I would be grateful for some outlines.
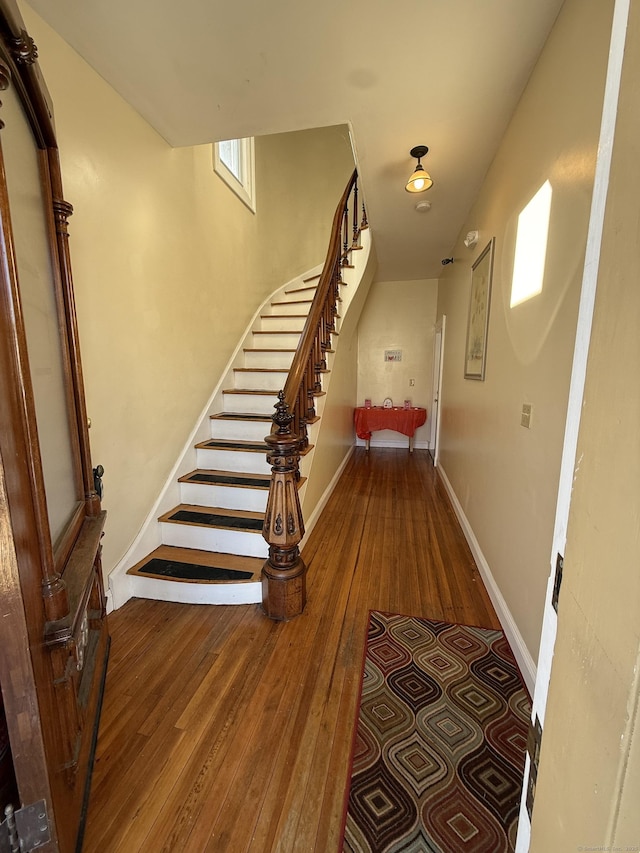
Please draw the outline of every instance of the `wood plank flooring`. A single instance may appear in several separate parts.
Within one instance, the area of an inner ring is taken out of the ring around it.
[[[333,853],[339,849],[341,822],[368,613],[375,609],[488,627],[500,627],[467,545],[427,451],[357,448],[302,553],[308,568],[308,600],[304,614],[286,625],[269,621],[258,605],[232,606],[184,605],[134,599],[109,617],[112,645],[83,851],[89,853],[119,851],[153,853],[283,853],[307,851]]]

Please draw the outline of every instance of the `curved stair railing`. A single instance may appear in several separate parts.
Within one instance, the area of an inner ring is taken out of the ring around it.
[[[353,171],[335,212],[326,258],[313,301],[301,335],[284,387],[280,392],[270,436],[266,438],[268,446],[267,459],[273,469],[262,534],[269,546],[269,554],[262,571],[262,596],[265,613],[275,620],[286,621],[302,613],[306,600],[305,564],[301,559],[298,546],[305,532],[297,487],[300,454],[309,444],[307,425],[316,421],[315,398],[322,390],[322,375],[327,369],[327,353],[331,351],[332,335],[336,329],[336,319],[343,269],[350,267],[350,252],[360,248],[360,233],[368,225],[364,203],[359,207],[357,170]]]

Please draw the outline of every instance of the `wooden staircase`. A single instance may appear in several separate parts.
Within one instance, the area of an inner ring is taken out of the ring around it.
[[[306,530],[301,507],[316,440],[323,450],[334,438],[319,431],[318,422],[329,400],[327,376],[333,363],[335,341],[341,328],[351,342],[376,267],[364,204],[359,205],[357,172],[353,171],[336,210],[324,265],[282,287],[257,313],[221,379],[147,519],[127,553],[109,576],[109,593],[116,609],[132,596],[179,602],[219,604],[263,603],[264,612],[273,619],[286,620],[301,614],[305,601],[305,568],[299,549]],[[329,482],[317,481],[325,490],[310,509],[313,525],[346,456]],[[339,382],[335,402],[344,410]]]
[[[210,416],[210,437],[195,444],[197,468],[178,478],[181,502],[158,518],[162,544],[128,570],[134,596],[183,601],[201,601],[211,603],[256,603],[262,600],[260,573],[269,550],[262,529],[272,470],[267,462],[265,436],[270,433],[278,391],[283,388],[320,275],[300,280],[275,298],[263,312],[251,334],[251,344],[242,350],[243,365],[233,369],[234,384],[222,392],[223,410]],[[303,458],[312,452],[313,444],[302,450]],[[307,478],[301,476],[298,487],[302,488]],[[194,583],[201,589],[201,593],[194,593]],[[320,397],[325,393],[320,389],[314,395]]]

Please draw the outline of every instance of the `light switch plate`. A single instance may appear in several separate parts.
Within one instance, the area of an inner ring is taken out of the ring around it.
[[[527,403],[523,403],[522,407],[521,418],[521,426],[527,428],[531,428],[532,405]]]

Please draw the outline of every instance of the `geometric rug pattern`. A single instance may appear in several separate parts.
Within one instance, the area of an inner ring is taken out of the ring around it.
[[[373,611],[370,615],[357,723],[354,738],[351,775],[345,812],[342,850],[347,853],[507,853],[515,847],[531,703],[503,632]]]

